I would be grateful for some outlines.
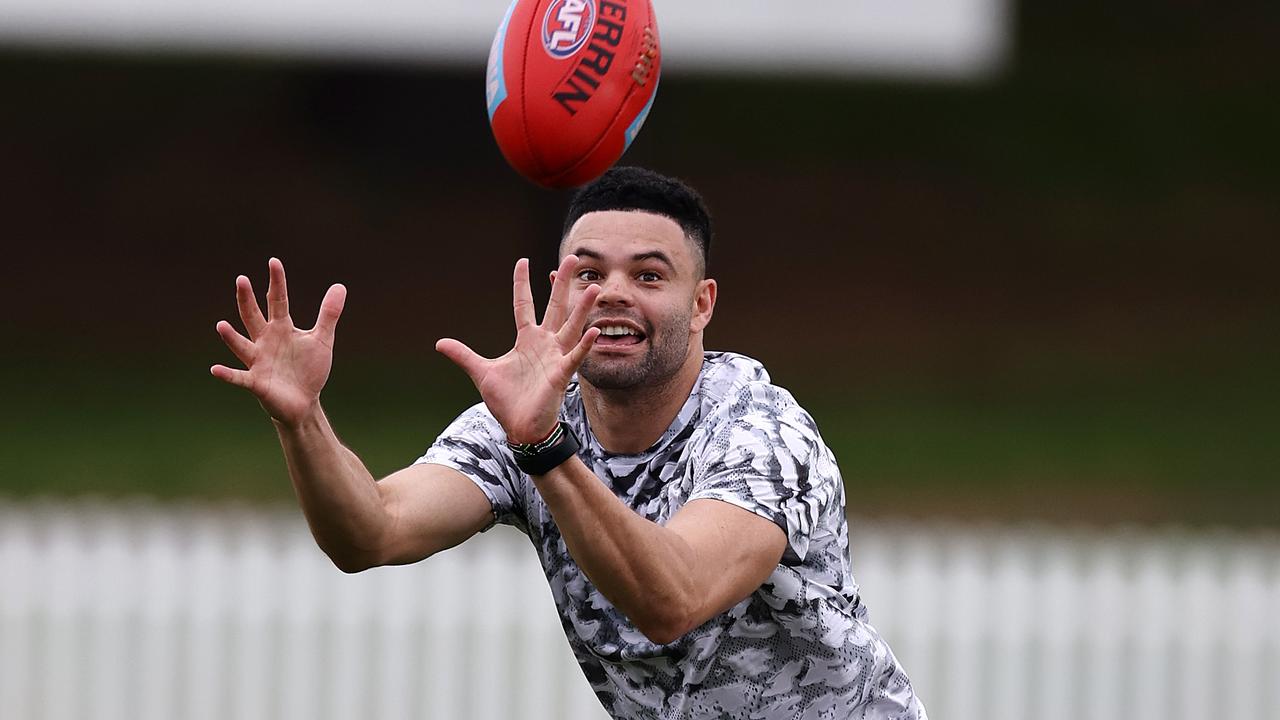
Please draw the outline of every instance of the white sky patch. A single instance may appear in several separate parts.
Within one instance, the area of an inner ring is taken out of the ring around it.
[[[113,0],[0,0],[0,46],[19,47],[118,49],[129,52],[204,52],[333,58],[378,59],[484,67],[493,35],[508,6],[505,0]],[[988,76],[1003,67],[1011,45],[1010,0],[654,0],[667,70],[681,72],[904,76],[927,78],[973,79]]]

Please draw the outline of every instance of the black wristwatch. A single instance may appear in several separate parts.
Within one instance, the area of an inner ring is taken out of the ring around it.
[[[566,423],[560,421],[555,430],[543,441],[536,443],[508,443],[519,469],[529,475],[542,475],[559,466],[577,453],[580,445]]]

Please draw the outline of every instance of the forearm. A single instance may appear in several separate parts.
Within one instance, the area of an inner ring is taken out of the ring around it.
[[[593,584],[650,639],[660,643],[671,642],[690,629],[690,621],[700,615],[702,601],[695,578],[693,550],[677,533],[640,516],[626,506],[582,463],[574,458],[534,481],[553,516],[571,555]]]
[[[376,481],[358,458],[340,442],[319,405],[301,421],[291,425],[275,422],[291,480],[302,509],[317,543],[341,570],[352,571],[363,569],[375,563],[372,559],[387,528],[388,518]]]

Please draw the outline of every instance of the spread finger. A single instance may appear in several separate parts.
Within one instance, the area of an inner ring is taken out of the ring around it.
[[[219,321],[216,326],[216,331],[228,347],[237,358],[247,365],[251,365],[254,349],[253,343],[239,333],[226,321]]]
[[[535,316],[529,276],[529,260],[521,258],[516,264],[513,279],[513,307],[515,324],[518,331],[535,323]]]
[[[269,271],[270,281],[267,294],[268,320],[285,318],[289,316],[289,309],[286,279],[282,262],[276,258],[271,258],[269,262]]]
[[[236,295],[239,314],[250,339],[255,339],[259,336],[266,324],[264,316],[255,296],[250,280],[242,275],[236,278]]]

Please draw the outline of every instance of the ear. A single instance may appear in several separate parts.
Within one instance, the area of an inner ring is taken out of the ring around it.
[[[690,330],[695,333],[703,331],[711,320],[714,311],[718,290],[718,285],[714,279],[704,279],[698,283],[693,300],[693,312],[690,323]]]
[[[557,271],[553,270],[549,273],[550,283],[554,285],[557,275]]]

